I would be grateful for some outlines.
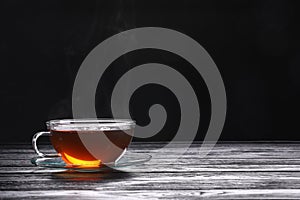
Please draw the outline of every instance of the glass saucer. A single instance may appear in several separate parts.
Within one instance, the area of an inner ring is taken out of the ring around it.
[[[152,158],[152,156],[147,154],[133,153],[126,152],[117,162],[109,163],[105,163],[99,166],[95,167],[93,167],[85,165],[81,165],[67,164],[63,161],[61,157],[35,157],[31,159],[31,163],[37,166],[46,168],[50,168],[63,169],[82,172],[97,172],[113,170],[120,170],[120,169],[125,167],[139,165],[144,163],[148,161]]]

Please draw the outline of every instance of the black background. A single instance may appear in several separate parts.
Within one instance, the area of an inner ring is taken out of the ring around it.
[[[0,18],[1,22],[0,41],[0,67],[1,73],[0,96],[1,115],[0,142],[30,142],[32,136],[36,131],[45,129],[45,120],[72,117],[71,109],[71,95],[74,78],[81,63],[87,54],[99,43],[112,35],[131,28],[149,26],[170,28],[188,35],[201,44],[209,53],[217,65],[223,78],[227,92],[228,108],[226,123],[221,136],[221,140],[299,140],[300,86],[299,7],[300,1],[272,0],[247,1],[243,0],[210,1],[75,1],[52,0],[48,1],[0,1]],[[167,64],[179,70],[181,65],[189,65],[184,60],[167,52],[148,49],[123,56],[114,62],[99,85],[96,107],[100,117],[110,117],[109,98],[110,89],[122,70],[146,62],[155,61]],[[146,107],[154,103],[162,103],[170,113],[166,127],[156,136],[147,140],[170,140],[178,125],[178,103],[166,88],[155,85],[146,86],[137,91],[131,101],[131,115],[141,124],[147,124]],[[197,139],[201,140],[205,134],[210,114],[209,108],[210,104],[205,84],[201,78],[195,78],[192,70],[183,72],[191,82],[198,83],[195,87],[201,97],[200,105],[203,116]],[[120,65],[125,67],[118,71]]]

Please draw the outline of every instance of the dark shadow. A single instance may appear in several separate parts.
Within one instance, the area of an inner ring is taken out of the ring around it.
[[[55,172],[51,174],[53,179],[57,181],[103,181],[107,182],[119,180],[123,180],[128,179],[132,177],[132,174],[128,172],[121,171],[113,169],[112,169],[101,172],[79,172],[71,170],[69,170],[62,172]]]

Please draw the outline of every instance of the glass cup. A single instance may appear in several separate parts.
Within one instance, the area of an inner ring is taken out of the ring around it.
[[[126,151],[132,139],[134,131],[135,123],[133,120],[121,119],[65,119],[61,120],[52,120],[46,123],[48,131],[39,132],[34,135],[32,139],[32,144],[34,149],[38,156],[43,157],[55,157],[59,156],[68,164],[89,166],[93,167],[108,163],[117,162]],[[37,139],[41,136],[49,136],[52,145],[58,154],[45,154],[40,152],[37,146]]]

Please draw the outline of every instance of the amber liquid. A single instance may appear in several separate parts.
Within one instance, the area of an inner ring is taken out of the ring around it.
[[[121,130],[99,131],[101,130],[85,131],[79,130],[75,131],[59,130],[52,130],[50,139],[52,144],[55,149],[62,157],[65,162],[69,164],[81,165],[94,166],[99,166],[106,163],[110,162],[114,162],[125,151],[132,139],[133,130],[127,130],[125,131]],[[89,142],[83,142],[82,138],[87,138]],[[103,142],[103,136],[106,135],[105,142]],[[91,152],[91,147],[94,149]]]

